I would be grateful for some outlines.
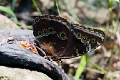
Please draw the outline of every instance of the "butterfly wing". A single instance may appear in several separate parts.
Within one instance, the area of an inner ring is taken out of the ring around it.
[[[69,29],[70,31],[69,25],[70,25],[67,21],[67,20],[60,17],[55,16],[43,15],[44,16],[40,16],[35,19],[33,25],[33,33],[37,40],[39,41],[40,45],[40,46],[47,54],[49,56],[57,55],[57,56],[61,55],[61,53],[65,48],[67,44],[69,36]]]
[[[85,53],[90,51],[98,46],[104,41],[105,35],[103,31],[95,29],[89,28],[87,28],[79,24],[70,24],[67,20],[60,17],[48,15],[42,15],[44,16],[40,16],[35,19],[33,25],[33,33],[36,38],[39,42],[41,48],[46,52],[48,56],[56,56],[62,59],[65,58],[70,58],[79,56],[84,54]]]
[[[71,34],[70,32],[71,36],[69,39],[70,39],[68,44],[65,50],[64,51],[64,55],[61,56],[61,58],[67,58],[76,57],[82,55],[87,52],[89,52],[93,49],[94,49],[100,45],[101,45],[104,40],[105,36],[104,32],[100,30],[89,28],[87,28],[79,24],[71,24],[72,29],[71,30]]]
[[[104,40],[105,36],[104,32],[100,30],[96,29],[88,28],[78,24],[72,24],[72,25],[74,29],[74,33],[73,33],[75,37],[83,43],[87,45],[86,50],[89,51],[90,51],[95,48],[102,44]]]

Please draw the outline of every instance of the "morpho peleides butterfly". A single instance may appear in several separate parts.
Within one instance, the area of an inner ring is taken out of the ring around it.
[[[36,39],[39,43],[41,49],[49,56],[54,59],[56,57],[60,59],[76,57],[84,54],[85,53],[90,51],[100,45],[104,41],[105,35],[103,31],[97,29],[87,28],[79,24],[71,24],[65,19],[58,16],[48,15],[44,15],[42,16],[36,17],[33,22],[33,33]]]

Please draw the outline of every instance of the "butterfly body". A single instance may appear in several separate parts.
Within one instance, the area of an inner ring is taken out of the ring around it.
[[[47,55],[47,56],[54,57],[59,57],[61,59],[66,58],[70,58],[79,56],[84,54],[85,53],[90,51],[98,46],[103,42],[105,35],[103,31],[95,29],[87,28],[81,25],[77,24],[70,24],[66,19],[56,16],[48,15],[44,15],[36,18],[35,19],[33,23],[33,33],[35,37],[39,43],[40,47]]]

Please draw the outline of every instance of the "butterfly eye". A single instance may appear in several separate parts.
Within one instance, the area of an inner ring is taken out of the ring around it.
[[[60,38],[63,39],[63,40],[67,38],[66,35],[66,33],[62,31],[62,32],[59,33]]]
[[[94,37],[92,40],[91,38],[91,43],[93,43],[93,45],[96,41]]]
[[[48,28],[48,32],[51,34],[54,34],[54,32],[53,28],[49,27],[51,28]]]
[[[38,31],[38,36],[41,37],[42,37],[42,32],[40,31]]]
[[[78,39],[81,38],[82,34],[81,36],[81,33],[78,32],[76,35],[76,36]]]
[[[82,36],[82,42],[86,42],[87,40],[87,36]]]
[[[47,29],[43,29],[43,34],[48,34],[48,33]]]

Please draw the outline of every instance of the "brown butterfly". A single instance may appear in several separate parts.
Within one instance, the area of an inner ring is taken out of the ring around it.
[[[48,15],[44,15],[42,16],[36,17],[33,22],[33,33],[37,41],[39,42],[40,48],[41,49],[45,52],[46,55],[51,57],[54,60],[55,57],[60,59],[76,57],[84,54],[85,53],[90,51],[100,45],[103,41],[105,37],[105,35],[103,31],[95,29],[89,28],[87,28],[79,24],[71,24],[65,19],[58,16]]]

